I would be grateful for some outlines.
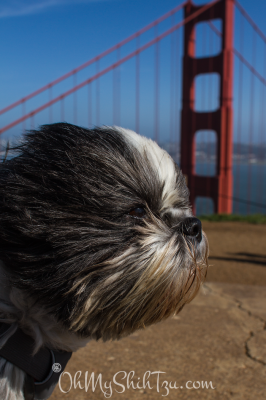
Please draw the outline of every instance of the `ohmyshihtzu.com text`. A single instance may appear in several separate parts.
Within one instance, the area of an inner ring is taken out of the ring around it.
[[[159,393],[163,396],[167,396],[172,391],[185,389],[189,390],[206,389],[215,390],[212,381],[193,381],[189,380],[180,385],[176,382],[166,380],[166,372],[160,371],[146,371],[142,377],[137,376],[134,371],[127,372],[125,371],[120,371],[114,374],[111,380],[107,381],[104,381],[101,372],[97,376],[93,371],[90,375],[87,370],[83,375],[82,371],[77,371],[73,376],[68,372],[61,373],[59,380],[59,388],[61,392],[68,393],[74,389],[84,390],[86,392],[90,391],[94,392],[98,387],[103,394],[105,398],[110,398],[115,393],[123,393],[129,389],[139,390],[141,394],[146,390],[153,390]]]

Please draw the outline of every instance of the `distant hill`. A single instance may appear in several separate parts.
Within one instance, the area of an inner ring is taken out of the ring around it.
[[[257,163],[266,162],[266,144],[251,144],[251,145],[243,143],[233,143],[233,161]],[[201,142],[196,144],[196,158],[198,162],[214,162],[216,157],[216,144],[212,142],[208,143]],[[174,160],[178,163],[180,158],[180,147],[179,143],[173,143],[165,142],[160,144],[162,148],[163,148],[172,156]]]

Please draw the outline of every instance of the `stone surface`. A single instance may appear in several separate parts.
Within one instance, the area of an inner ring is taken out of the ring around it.
[[[218,222],[218,223],[203,221],[203,228],[208,236],[210,247],[210,257],[209,259],[211,266],[208,273],[207,281],[214,282],[219,282],[243,284],[266,286],[266,250],[265,245],[266,229],[266,225],[258,225],[245,223],[231,222]]]
[[[250,338],[247,342],[247,351],[249,355],[251,358],[260,362],[265,366],[266,364],[266,330],[264,329],[264,330],[259,332],[255,332],[255,335],[252,331],[252,335]]]

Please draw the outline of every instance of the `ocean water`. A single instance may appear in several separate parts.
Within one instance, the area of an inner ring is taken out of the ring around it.
[[[233,213],[244,215],[247,215],[257,213],[266,214],[266,164],[241,164],[233,166]],[[213,203],[211,199],[198,197],[196,200],[196,215],[208,214],[212,214],[214,211]],[[214,175],[215,165],[211,163],[198,163],[196,171],[198,175]]]

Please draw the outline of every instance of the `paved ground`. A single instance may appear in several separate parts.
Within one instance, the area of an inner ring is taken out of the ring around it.
[[[243,223],[229,222],[221,222],[217,223],[211,222],[204,222],[203,227],[206,232],[209,239],[210,247],[210,262],[213,266],[209,269],[207,281],[243,284],[266,286],[266,225],[256,225]]]
[[[266,251],[265,243],[266,227],[239,223],[204,223],[204,228],[209,238],[211,253],[210,260],[213,265],[210,269],[207,281],[197,298],[177,316],[165,322],[136,333],[118,342],[91,342],[73,356],[66,370],[69,374],[62,378],[62,389],[66,391],[70,388],[70,377],[72,377],[72,388],[66,395],[57,387],[51,399],[55,400],[94,399],[104,399],[108,397],[116,400],[135,399],[158,399],[164,396],[170,399],[206,399],[261,400],[266,398]],[[98,376],[102,377],[102,389],[100,389],[100,379],[93,393],[91,383],[87,391],[78,386],[74,390],[74,374],[81,370],[79,382],[84,387],[86,370],[89,378],[94,371],[95,380]],[[146,372],[146,388],[143,388],[143,378]],[[113,381],[115,374],[119,372],[116,377],[118,384]],[[203,383],[205,388],[197,387]],[[178,389],[169,389],[175,385]],[[148,371],[153,372],[150,376]],[[209,385],[207,389],[205,382]]]

